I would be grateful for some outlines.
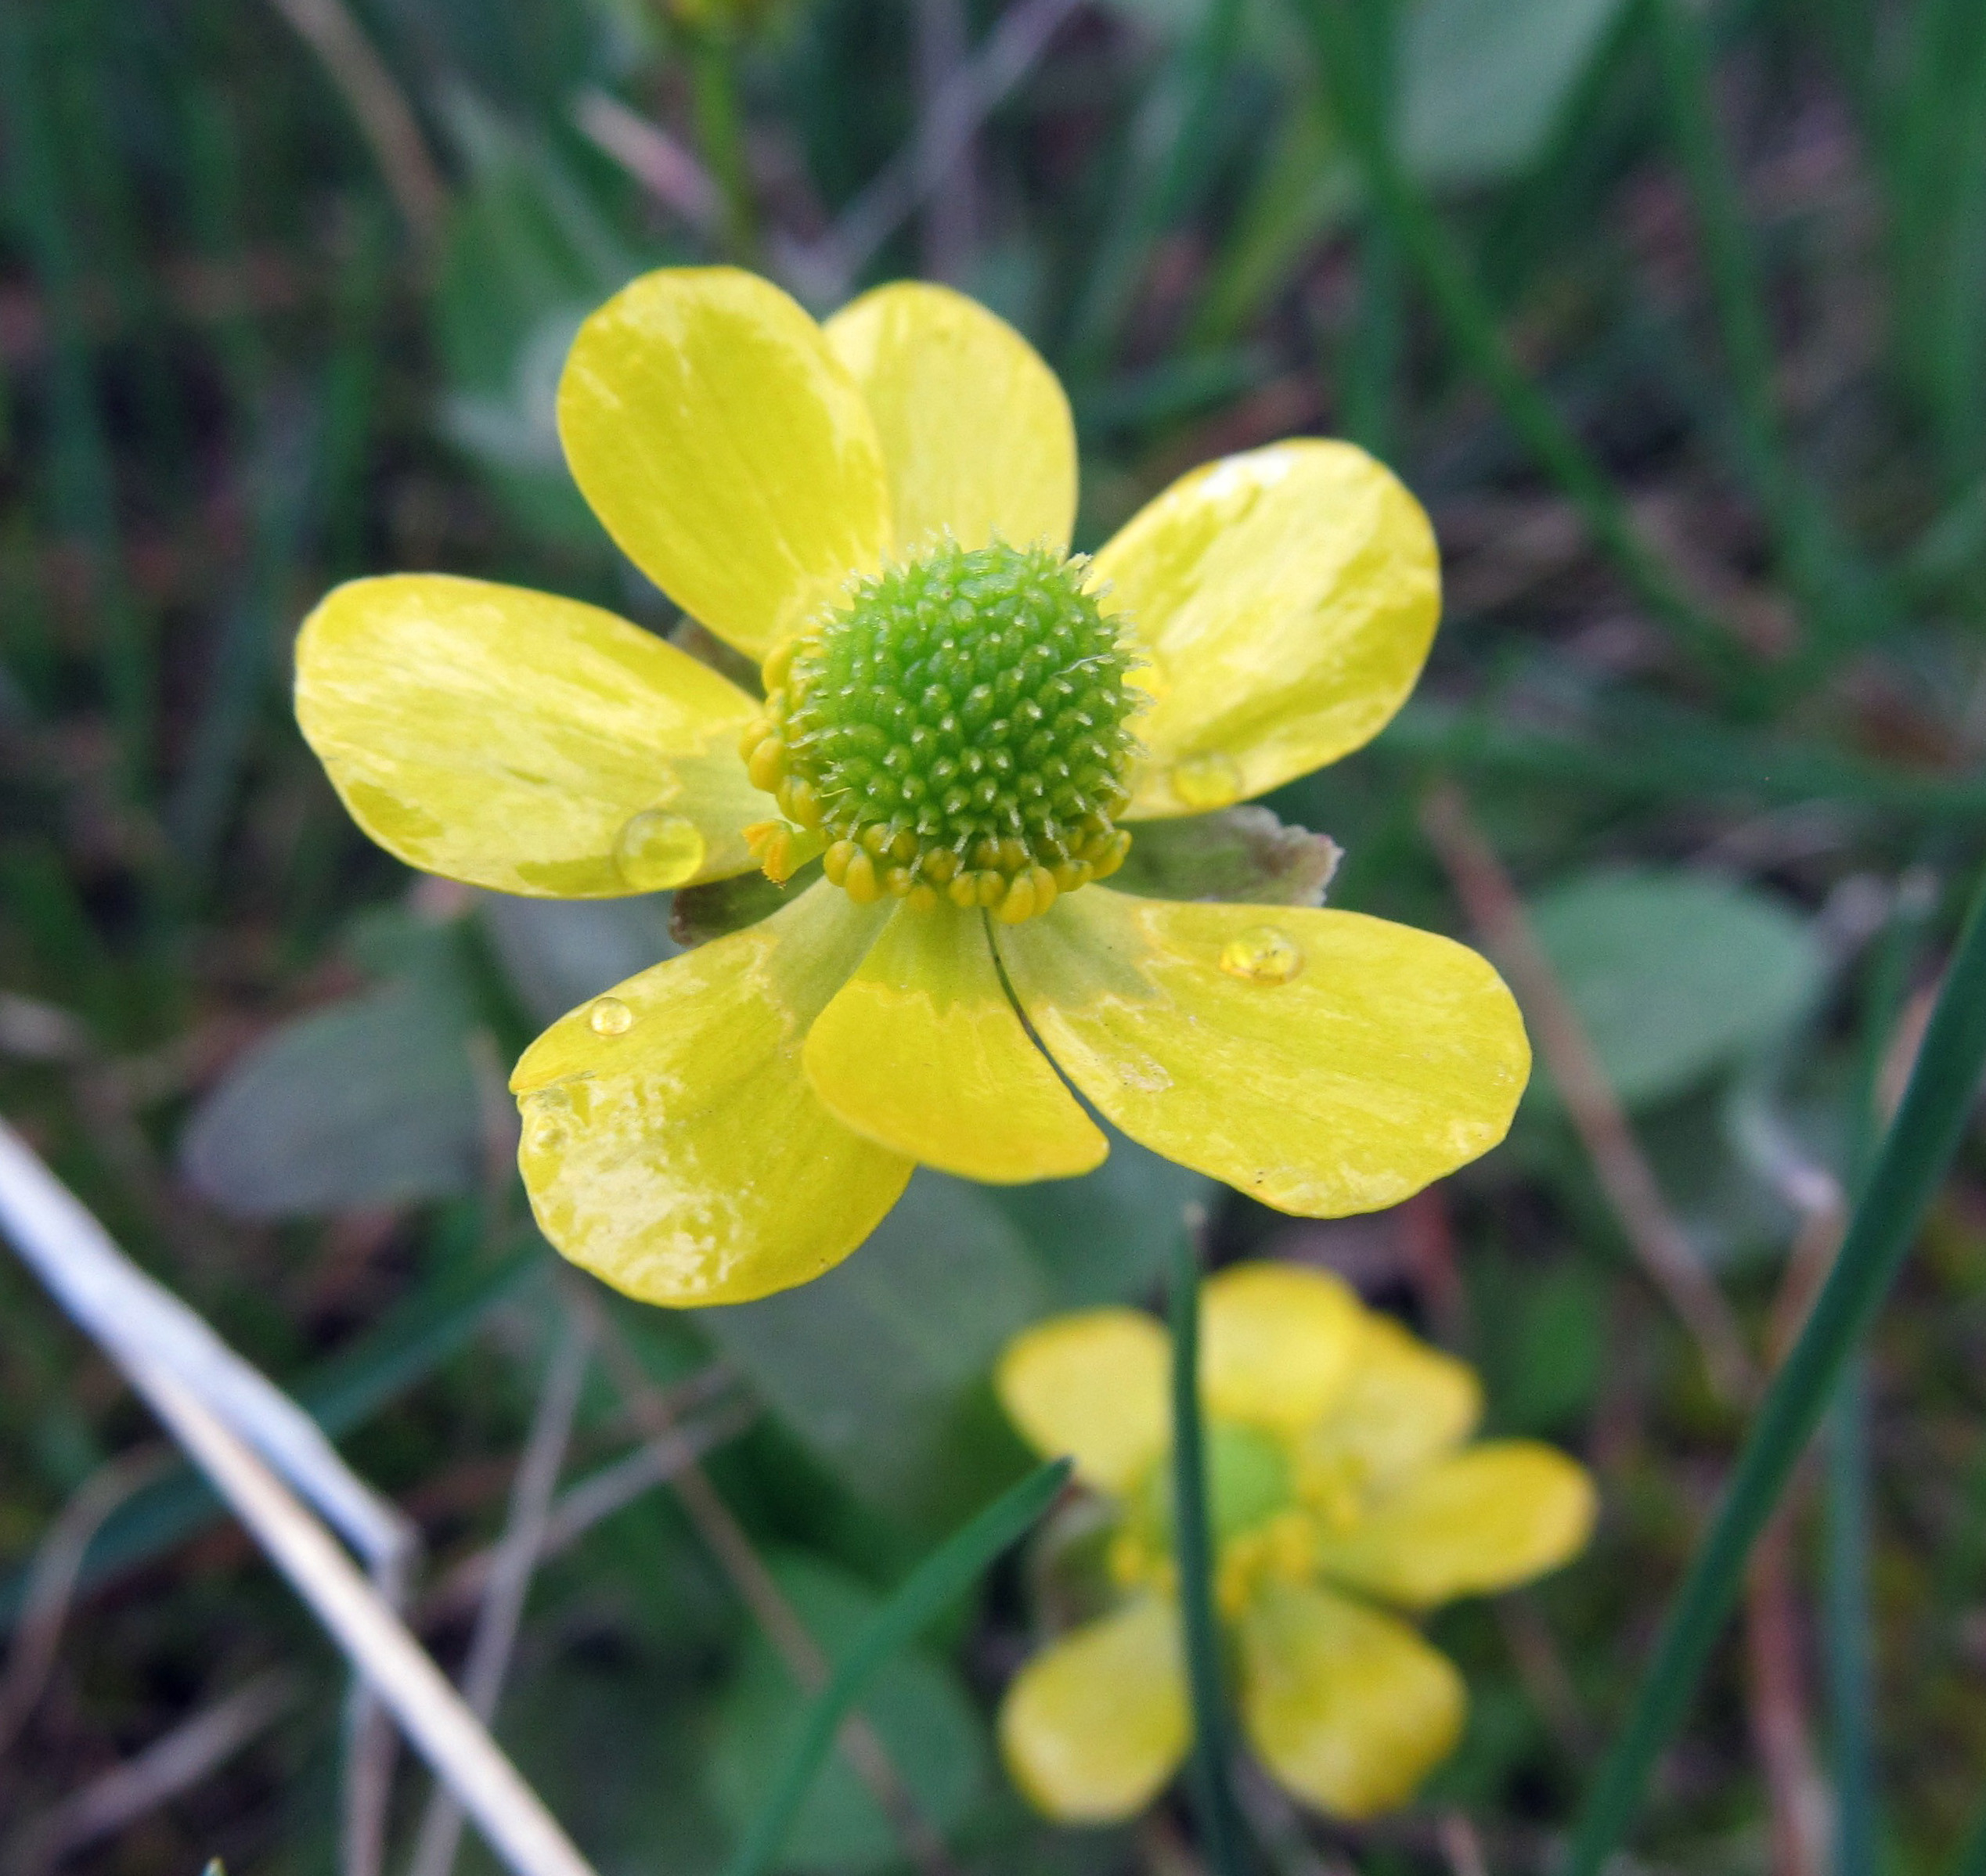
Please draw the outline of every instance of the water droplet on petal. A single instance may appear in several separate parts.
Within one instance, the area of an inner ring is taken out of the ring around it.
[[[658,808],[633,815],[623,826],[615,843],[614,858],[616,870],[627,885],[639,891],[655,891],[672,889],[693,879],[706,858],[706,842],[696,825],[683,817]]]
[[[1276,986],[1290,981],[1301,970],[1303,960],[1301,949],[1287,934],[1276,927],[1265,925],[1247,928],[1227,941],[1219,958],[1221,970],[1247,982]]]
[[[617,1036],[625,1033],[634,1024],[634,1013],[625,1002],[610,996],[597,998],[590,1008],[588,1017],[589,1025],[597,1035],[604,1037]]]
[[[1216,753],[1191,758],[1173,766],[1169,778],[1176,798],[1191,810],[1208,811],[1229,806],[1241,798],[1245,781],[1238,764],[1226,754]]]

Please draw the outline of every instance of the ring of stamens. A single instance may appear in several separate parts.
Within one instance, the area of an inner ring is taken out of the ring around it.
[[[1087,564],[1042,549],[962,548],[947,540],[921,556],[854,583],[842,604],[766,661],[765,715],[748,726],[740,745],[754,784],[774,794],[784,818],[748,829],[747,837],[768,874],[780,880],[817,852],[830,879],[861,903],[894,895],[921,909],[947,900],[1015,923],[1045,910],[1058,896],[1118,870],[1131,838],[1114,823],[1129,797],[1125,778],[1137,746],[1127,723],[1139,700],[1126,681],[1131,659],[1082,582]]]

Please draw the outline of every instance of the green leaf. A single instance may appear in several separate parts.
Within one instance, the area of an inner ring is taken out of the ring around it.
[[[1610,870],[1581,877],[1549,892],[1530,907],[1534,931],[1559,975],[1621,1100],[1630,1107],[1645,1107],[1684,1091],[1775,1038],[1810,1007],[1826,981],[1826,955],[1808,925],[1768,895],[1714,877],[1687,872]]]
[[[923,1560],[840,1654],[831,1679],[810,1705],[729,1876],[758,1876],[777,1859],[814,1790],[837,1730],[870,1684],[925,1627],[974,1584],[998,1555],[1025,1532],[1058,1496],[1069,1474],[1069,1461],[1043,1464],[987,1507]]]
[[[978,1186],[920,1171],[897,1206],[867,1242],[840,1266],[802,1288],[750,1303],[699,1311],[697,1323],[798,1437],[860,1500],[916,1524],[945,1524],[1019,1470],[1020,1448],[999,1418],[985,1377],[1008,1338],[1053,1306],[1050,1287],[1022,1234]]]
[[[1402,160],[1418,179],[1436,189],[1477,186],[1515,175],[1541,152],[1560,113],[1620,11],[1624,0],[1426,0],[1406,12],[1400,59],[1400,142]]]
[[[466,1003],[441,974],[423,972],[285,1024],[239,1060],[196,1108],[181,1142],[181,1163],[188,1181],[218,1208],[238,1217],[265,1219],[309,1216],[351,1207],[391,1205],[445,1197],[474,1189],[482,1159],[484,1124],[465,1042]]]
[[[780,1868],[834,1873],[872,1870],[899,1861],[902,1847],[877,1802],[838,1757],[823,1764],[814,1747],[824,1712],[828,1744],[838,1720],[859,1701],[927,1821],[942,1833],[956,1827],[985,1789],[989,1759],[984,1727],[967,1691],[950,1667],[901,1645],[923,1621],[905,1626],[895,1604],[844,1572],[813,1558],[795,1555],[770,1560],[771,1570],[802,1622],[838,1669],[820,1700],[805,1701],[788,1670],[761,1635],[753,1634],[720,1706],[708,1770],[713,1806],[743,1839],[751,1839],[773,1798],[789,1792],[795,1766],[809,1759],[820,1775],[802,1784],[804,1802],[774,1821],[793,1827]],[[747,1868],[764,1868],[770,1857],[755,1847]]]
[[[1330,837],[1283,823],[1267,807],[1249,805],[1196,816],[1141,823],[1136,828],[1130,854],[1112,884],[1120,890],[1150,897],[1304,906],[1321,906],[1343,852]]]
[[[534,1020],[546,1024],[615,985],[675,954],[678,947],[669,932],[669,899],[665,895],[590,901],[525,898],[491,892],[479,895],[481,913],[496,956],[519,1000]]]

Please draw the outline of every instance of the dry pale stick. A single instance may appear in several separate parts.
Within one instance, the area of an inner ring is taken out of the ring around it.
[[[568,1316],[551,1356],[524,1447],[513,1482],[504,1533],[496,1549],[462,1678],[462,1692],[472,1711],[487,1723],[495,1717],[531,1582],[545,1543],[558,1475],[564,1465],[593,1338],[591,1326],[578,1316]],[[435,1791],[422,1819],[410,1876],[449,1876],[459,1846],[463,1821],[462,1809],[445,1788]]]
[[[520,1876],[593,1876],[589,1865],[384,1599],[333,1536],[169,1356],[225,1355],[219,1371],[237,1384],[221,1397],[237,1407],[255,1391],[241,1387],[243,1370],[292,1415],[301,1411],[224,1347],[200,1320],[129,1265],[98,1223],[5,1125],[0,1122],[0,1222],[24,1258],[97,1340],[301,1596],[507,1865]],[[111,1306],[117,1299],[140,1306],[142,1323],[160,1328],[164,1348],[156,1348]],[[121,1263],[136,1284],[110,1280]],[[211,1381],[215,1368],[195,1362],[194,1367]]]

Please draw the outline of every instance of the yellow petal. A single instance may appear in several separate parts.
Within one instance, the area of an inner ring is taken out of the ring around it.
[[[1059,898],[1046,914],[996,934],[1009,979],[1035,1032],[1074,1085],[1125,1132],[1150,1147],[1286,1212],[1327,1217],[1388,1207],[1493,1147],[1504,1136],[1528,1071],[1529,1050],[1516,1004],[1489,964],[1470,950],[1439,936],[1358,914],[1329,910],[1148,901],[1093,886]]]
[[[1136,726],[1150,758],[1134,780],[1133,819],[1202,812],[1262,793],[1363,745],[1392,717],[1416,682],[1440,617],[1440,574],[1435,538],[1421,506],[1386,469],[1348,443],[1298,439],[1222,459],[1187,474],[1137,514],[1095,557],[1095,578],[1112,585],[1105,608],[1124,614],[1144,664],[1132,677],[1154,700]]]
[[[998,1730],[1003,1756],[1015,1784],[1033,1805],[1051,1818],[1070,1824],[1102,1824],[1131,1817],[1160,1792],[1185,1755],[1191,1737],[1177,1611],[1169,1601],[1150,1595],[1071,1633],[1027,1663],[1011,1684],[1000,1710]]]
[[[1307,1431],[1302,1448],[1306,1462],[1330,1468],[1349,1459],[1354,1478],[1367,1485],[1383,1485],[1458,1445],[1475,1428],[1482,1411],[1481,1386],[1469,1366],[1422,1341],[1389,1317],[1368,1312],[1364,1317],[1357,1356],[1346,1384],[1327,1415]]]
[[[1234,1265],[1211,1276],[1203,1287],[1200,1379],[1205,1407],[1214,1416],[1296,1433],[1326,1413],[1350,1377],[1365,1313],[1350,1288],[1333,1276],[1285,1263],[1260,1262]]]
[[[807,1074],[821,1100],[843,1123],[871,1139],[950,1173],[994,1183],[1077,1176],[1102,1163],[1108,1145],[1027,1034],[1000,980],[983,914],[943,902],[927,912],[899,906],[862,965],[812,1027],[802,1057]]]
[[[883,461],[868,409],[809,315],[773,285],[732,268],[660,270],[637,279],[589,317],[576,337],[558,390],[557,422],[568,462],[582,493],[618,545],[678,605],[748,654],[760,658],[856,571],[872,570],[891,537]]]
[[[1078,1474],[1090,1484],[1120,1495],[1135,1487],[1170,1447],[1170,1337],[1156,1320],[1142,1312],[1123,1308],[1102,1308],[1054,1316],[1020,1334],[1004,1349],[995,1373],[996,1391],[1005,1411],[1024,1439],[1044,1457],[1073,1457]]]
[[[1411,1475],[1350,1530],[1323,1539],[1316,1556],[1319,1571],[1333,1580],[1400,1604],[1425,1608],[1454,1597],[1508,1589],[1556,1568],[1583,1549],[1590,1535],[1596,1510],[1593,1486],[1584,1468],[1553,1448],[1532,1441],[1490,1442],[1441,1459]]]
[[[1066,553],[1077,499],[1076,436],[1067,401],[1055,376],[1020,334],[973,301],[941,286],[905,282],[868,292],[828,321],[825,330],[833,350],[863,391],[882,443],[899,550],[908,553],[946,530],[964,548],[983,546],[996,536],[1015,546],[1043,543]]]
[[[301,728],[353,817],[380,844],[413,867],[509,893],[542,896],[603,897],[652,891],[737,873],[752,866],[741,830],[765,813],[765,799],[750,787],[734,748],[741,726],[755,713],[753,700],[713,671],[648,632],[590,606],[524,589],[442,576],[397,576],[353,581],[332,591],[305,621],[296,646],[295,707]]]
[[[524,1053],[511,1079],[524,1118],[519,1161],[540,1229],[561,1253],[631,1296],[676,1307],[744,1301],[806,1282],[839,1262],[867,1235],[900,1195],[912,1162],[847,1130],[819,1104],[801,1068],[806,1029],[859,962],[881,918],[824,881],[769,919],[654,967],[553,1024]]]
[[[1241,1709],[1245,1728],[1254,1750],[1282,1784],[1314,1806],[1342,1818],[1362,1819],[1405,1802],[1425,1775],[1452,1749],[1460,1734],[1467,1699],[1462,1679],[1450,1662],[1403,1622],[1322,1590],[1274,1581],[1264,1585],[1241,1620]]]

